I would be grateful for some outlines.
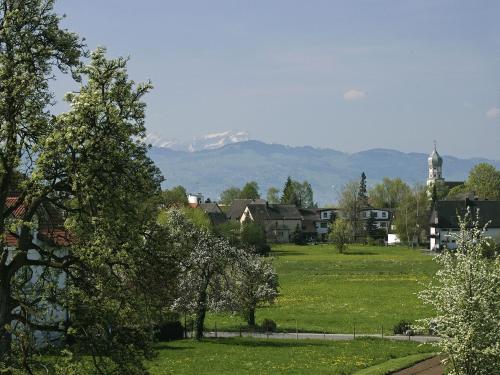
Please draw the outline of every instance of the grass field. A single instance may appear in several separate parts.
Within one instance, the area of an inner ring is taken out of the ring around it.
[[[186,340],[158,345],[159,350],[157,359],[148,363],[148,367],[152,375],[177,374],[279,374],[350,374],[362,369],[396,358],[405,357],[413,354],[430,352],[435,349],[429,345],[421,345],[411,342],[394,342],[386,340],[364,338],[353,341],[331,342],[311,340],[260,340],[248,338],[234,338],[228,339],[205,340],[201,342]]]
[[[278,273],[281,286],[281,295],[275,305],[269,308],[259,309],[257,313],[257,323],[266,317],[277,321],[279,331],[295,331],[297,325],[299,331],[342,333],[352,332],[355,324],[357,332],[370,333],[380,333],[383,325],[385,335],[391,333],[394,325],[402,319],[412,321],[429,315],[430,311],[418,299],[415,293],[422,289],[420,283],[427,282],[437,269],[431,256],[422,251],[403,247],[352,246],[343,254],[338,254],[331,244],[302,246],[286,244],[273,246],[274,263]],[[218,330],[230,329],[235,331],[244,323],[239,316],[211,315],[207,320],[207,329],[213,329],[216,322]]]

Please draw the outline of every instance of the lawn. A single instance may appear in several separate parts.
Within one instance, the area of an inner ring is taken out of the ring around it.
[[[364,338],[353,341],[343,341],[337,342],[313,340],[261,340],[249,338],[233,338],[231,339],[208,339],[201,342],[190,340],[185,340],[162,344],[158,346],[158,358],[146,364],[152,375],[179,374],[276,374],[284,373],[291,374],[350,374],[362,369],[396,358],[405,357],[413,354],[430,352],[435,349],[429,345],[419,345],[413,342],[395,342],[387,340]]]
[[[357,332],[370,333],[380,333],[383,326],[385,335],[391,333],[393,326],[401,320],[412,321],[430,315],[430,310],[419,301],[416,294],[436,271],[436,265],[431,256],[420,250],[401,247],[352,246],[343,254],[338,254],[331,244],[302,246],[286,244],[273,246],[274,263],[278,273],[281,286],[281,295],[274,306],[260,309],[257,313],[257,323],[266,318],[275,319],[279,330],[288,331],[307,331],[337,333],[351,333],[355,326]],[[210,315],[207,321],[207,329],[212,330],[216,323],[219,330],[229,329],[236,330],[244,323],[238,316],[218,315]]]

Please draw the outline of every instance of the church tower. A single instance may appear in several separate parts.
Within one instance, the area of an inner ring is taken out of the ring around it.
[[[442,177],[442,168],[443,160],[437,151],[436,144],[434,142],[434,148],[428,158],[428,168],[429,172],[427,180],[427,186],[431,186],[437,181],[445,181]]]

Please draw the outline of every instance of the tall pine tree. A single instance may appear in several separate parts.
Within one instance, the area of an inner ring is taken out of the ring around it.
[[[361,177],[358,194],[358,200],[361,208],[368,206],[368,199],[366,183],[366,176],[364,172],[362,172]]]
[[[299,200],[292,180],[290,176],[288,176],[288,177],[283,190],[283,194],[281,198],[281,203],[284,204],[298,205],[299,204]]]

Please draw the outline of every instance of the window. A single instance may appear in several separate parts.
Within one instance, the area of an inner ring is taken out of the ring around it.
[[[377,212],[371,212],[371,218],[377,218]]]
[[[387,212],[383,211],[382,213],[382,217],[385,218],[387,218]]]
[[[328,228],[328,223],[322,223],[320,224],[321,228]]]

